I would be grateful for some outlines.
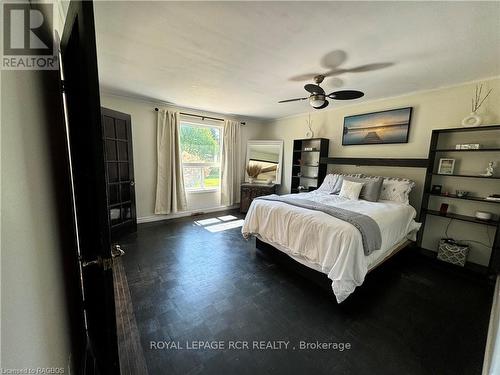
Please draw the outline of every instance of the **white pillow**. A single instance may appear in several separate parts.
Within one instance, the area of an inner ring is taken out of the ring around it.
[[[341,197],[343,197],[352,200],[358,200],[361,190],[362,189],[364,184],[362,183],[350,181],[344,179],[342,185],[339,195]]]
[[[338,178],[334,187],[332,191],[330,192],[333,194],[337,194],[340,192],[343,182],[344,177],[362,178],[362,174],[334,174],[339,177]]]
[[[317,190],[317,191],[321,191],[329,193],[333,192],[339,178],[339,174],[328,174],[321,185]]]
[[[387,200],[405,204],[409,204],[409,196],[410,192],[415,185],[413,181],[407,180],[388,179],[384,179],[380,196],[379,200]]]

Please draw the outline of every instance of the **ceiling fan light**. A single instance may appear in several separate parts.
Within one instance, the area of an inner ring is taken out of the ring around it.
[[[321,107],[325,102],[325,96],[323,95],[311,95],[309,99],[309,102],[311,106],[317,108],[317,107]]]

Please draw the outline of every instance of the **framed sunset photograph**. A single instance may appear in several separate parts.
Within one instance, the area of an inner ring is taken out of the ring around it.
[[[342,145],[356,145],[379,144],[407,143],[412,111],[412,107],[405,107],[407,108],[395,109],[350,116],[344,117]]]

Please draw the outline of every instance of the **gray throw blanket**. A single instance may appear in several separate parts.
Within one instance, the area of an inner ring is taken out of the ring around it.
[[[320,211],[351,224],[357,228],[361,232],[363,246],[365,255],[369,255],[374,251],[380,249],[381,245],[381,234],[379,226],[373,219],[366,215],[352,211],[311,201],[310,200],[290,198],[273,194],[256,198],[258,200],[276,201],[311,210]]]

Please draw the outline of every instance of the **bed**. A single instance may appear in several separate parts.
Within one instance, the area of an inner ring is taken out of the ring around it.
[[[374,202],[361,199],[353,200],[342,197],[329,191],[315,191],[307,193],[283,195],[283,199],[315,202],[324,206],[339,208],[367,216],[375,222],[380,230],[380,248],[366,255],[362,233],[355,225],[323,212],[277,201],[258,199],[253,201],[245,219],[241,233],[247,238],[253,235],[259,240],[286,254],[301,264],[326,275],[331,281],[332,289],[338,302],[342,302],[362,284],[367,273],[397,251],[416,239],[416,234],[421,225],[415,221],[417,211],[407,202],[398,202],[382,199]]]

